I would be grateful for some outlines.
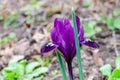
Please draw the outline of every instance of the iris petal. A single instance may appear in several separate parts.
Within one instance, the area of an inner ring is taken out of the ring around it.
[[[51,33],[52,42],[54,43],[48,43],[42,47],[41,52],[41,53],[45,53],[55,49],[57,48],[62,54],[67,62],[72,61],[72,60],[76,53],[75,43],[74,36],[74,31],[72,26],[69,20],[70,19],[62,19],[56,18],[54,21],[54,26],[51,31],[50,33]],[[78,31],[79,41],[80,45],[84,45],[83,44],[90,47],[95,48],[99,48],[99,45],[95,42],[92,40],[88,39],[84,39],[84,28],[80,22],[80,20],[78,16],[76,16],[77,29]]]
[[[74,34],[72,26],[69,21],[68,19],[60,19],[56,18],[54,23],[54,27],[56,31],[55,34],[57,32],[58,33],[57,37],[58,35],[61,36],[62,39],[67,43],[72,42],[74,42]],[[70,42],[68,42],[68,41],[69,41]]]
[[[84,28],[82,26],[79,33],[79,40],[81,43],[84,39]]]
[[[80,31],[80,27],[81,25],[80,20],[78,16],[76,16],[76,17],[77,29],[79,33]]]
[[[61,51],[66,58],[71,58],[71,54],[74,44],[75,46],[74,41],[74,33],[73,28],[69,20],[70,19],[60,19],[56,18],[54,22],[54,26],[52,30],[51,31],[51,36],[53,43],[57,44],[58,45],[59,45],[58,49]]]
[[[80,21],[80,19],[77,15],[76,18],[77,28],[79,36],[79,40],[80,42],[84,40],[84,29]]]
[[[57,45],[52,43],[48,43],[44,45],[41,49],[41,53],[45,53],[50,51],[53,50],[59,46]]]
[[[54,26],[50,33],[51,33],[52,42],[55,44],[59,45],[58,49],[63,53],[66,53],[65,46],[66,48],[65,43],[60,33],[58,28],[61,27],[57,24],[62,24],[61,20],[56,18],[54,22]]]
[[[90,39],[86,39],[82,42],[80,43],[90,47],[95,48],[99,48],[99,45],[97,43]]]

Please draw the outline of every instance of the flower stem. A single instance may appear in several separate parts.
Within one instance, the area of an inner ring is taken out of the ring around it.
[[[63,78],[64,80],[68,80],[67,77],[66,73],[63,62],[62,61],[61,55],[60,54],[58,50],[56,50],[56,54],[59,62],[60,68],[62,72]]]
[[[68,68],[69,76],[70,80],[74,80],[73,75],[72,66],[71,62],[66,64],[68,65]]]
[[[84,80],[84,76],[82,66],[82,61],[80,51],[79,41],[78,36],[78,32],[76,22],[75,12],[74,11],[72,7],[72,19],[74,27],[74,34],[76,47],[77,59],[79,71],[79,74],[80,80]]]

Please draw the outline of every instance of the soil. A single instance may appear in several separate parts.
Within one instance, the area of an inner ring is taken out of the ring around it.
[[[67,0],[46,0],[44,4],[39,7],[40,8],[38,12],[36,13],[31,11],[31,15],[35,17],[35,22],[28,24],[26,21],[26,16],[24,12],[23,13],[19,12],[20,17],[19,21],[19,25],[15,28],[10,26],[6,28],[3,27],[3,21],[0,21],[0,39],[7,35],[11,32],[15,32],[17,36],[14,40],[10,41],[6,44],[2,45],[0,43],[0,70],[7,66],[9,60],[13,59],[18,60],[20,60],[24,58],[28,60],[29,61],[34,59],[34,56],[39,56],[42,58],[40,54],[40,49],[42,45],[50,41],[50,37],[49,32],[51,28],[53,25],[54,18],[58,17],[62,18],[66,17],[71,19],[71,9],[72,5],[75,9],[76,13],[80,18],[80,16],[84,18],[84,22],[82,23],[86,23],[92,19],[97,21],[97,25],[98,25],[102,28],[102,32],[96,33],[94,40],[99,43],[100,47],[99,49],[86,48],[82,48],[81,52],[83,68],[85,77],[85,80],[106,80],[106,77],[101,74],[99,70],[102,65],[107,64],[111,64],[114,69],[115,65],[115,56],[117,55],[114,46],[115,44],[119,54],[120,50],[120,30],[115,29],[115,42],[113,36],[113,31],[109,30],[106,25],[102,23],[98,20],[101,15],[111,15],[113,10],[116,8],[120,8],[120,5],[115,2],[119,0],[93,0],[93,2],[91,6],[87,8],[82,5],[88,0],[75,0],[71,1]],[[17,10],[19,11],[22,6],[29,4],[29,1],[19,0],[20,4],[16,3],[14,0],[8,1],[10,0],[4,0],[2,3],[0,0],[0,5],[2,5],[1,11],[1,15],[5,14],[8,15],[12,12],[11,10],[13,9],[13,12]],[[49,65],[48,64],[49,71],[45,76],[43,80],[63,80],[62,78],[62,74],[60,73],[53,76],[51,73],[52,71],[59,70],[59,65],[57,60],[52,60],[57,56],[53,53],[55,52],[50,52],[50,55],[46,55],[50,57],[51,61]],[[78,72],[77,61],[76,57],[75,57],[72,64],[74,76],[75,80],[79,80]],[[41,20],[37,20],[38,15],[39,16],[43,17],[42,18]],[[47,57],[42,57],[45,58]]]

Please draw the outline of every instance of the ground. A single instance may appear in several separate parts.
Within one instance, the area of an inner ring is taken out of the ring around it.
[[[30,4],[30,2],[26,0],[27,1],[21,0],[3,0],[5,1],[0,1],[0,15],[5,15],[3,16],[9,15],[16,12],[19,16],[19,19],[16,20],[19,22],[19,26],[18,24],[17,27],[13,27],[9,26],[7,28],[3,26],[3,22],[1,19],[0,24],[0,39],[7,35],[11,32],[15,32],[17,36],[16,37],[15,39],[11,40],[6,44],[0,44],[0,70],[7,66],[9,60],[20,60],[24,58],[28,60],[33,60],[35,56],[38,56],[42,58],[46,58],[46,56],[44,57],[40,55],[40,49],[42,45],[46,43],[51,41],[50,38],[50,30],[53,26],[53,22],[55,17],[62,18],[66,17],[70,19],[71,19],[71,7],[74,7],[76,13],[79,17],[83,17],[83,25],[89,21],[94,19],[97,23],[102,29],[102,31],[95,34],[94,36],[94,40],[100,45],[100,49],[83,48],[81,49],[82,61],[85,76],[85,80],[106,80],[104,75],[103,77],[101,73],[100,74],[99,68],[105,64],[111,64],[114,69],[115,65],[115,62],[114,64],[115,56],[117,55],[116,51],[116,47],[119,54],[120,50],[120,30],[116,29],[112,31],[108,29],[107,25],[100,22],[98,18],[102,15],[108,16],[106,15],[111,15],[113,10],[116,8],[120,8],[119,0],[93,0],[93,1],[89,7],[84,7],[85,3],[89,0],[71,0],[73,1],[65,0],[53,0],[37,1],[41,2],[37,8],[29,9],[28,8],[28,14],[25,14],[27,11],[21,11],[21,7],[22,8],[26,5]],[[59,65],[57,59],[53,60],[56,56],[54,52],[50,52],[50,55],[46,55],[50,57],[51,61],[49,65],[48,64],[49,71],[45,76],[43,80],[62,80],[62,74],[57,74],[53,76],[51,75],[51,71],[58,70],[59,70]],[[76,61],[76,56],[73,61],[73,71],[75,79],[75,80],[79,80],[78,75],[78,69]],[[29,24],[29,20],[27,20],[27,15],[31,15],[35,20]]]

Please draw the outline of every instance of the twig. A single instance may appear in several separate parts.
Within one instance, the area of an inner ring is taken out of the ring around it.
[[[115,51],[116,56],[119,56],[118,50],[116,44],[117,46],[116,41],[116,39],[115,30],[113,30],[112,33],[113,40],[113,44]]]

